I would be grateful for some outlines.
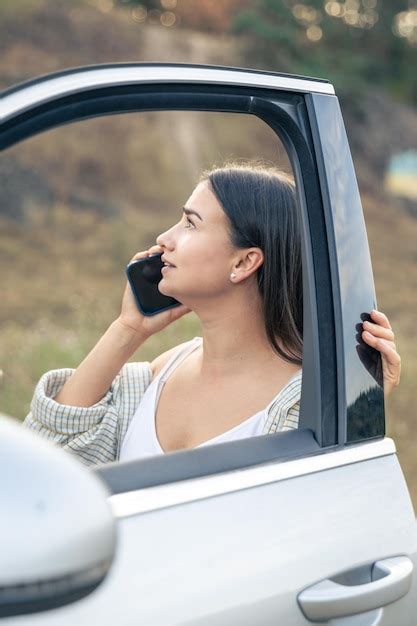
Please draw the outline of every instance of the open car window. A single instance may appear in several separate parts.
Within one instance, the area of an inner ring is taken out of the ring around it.
[[[10,93],[1,139],[3,169],[14,165],[5,200],[15,232],[10,247],[11,270],[6,287],[6,316],[16,321],[14,340],[6,349],[11,353],[24,355],[29,368],[24,375],[33,384],[45,370],[64,366],[63,360],[76,367],[118,311],[123,286],[122,271],[131,253],[144,247],[174,218],[172,212],[183,202],[199,169],[228,158],[262,158],[294,175],[303,227],[303,271],[304,327],[303,381],[299,427],[295,432],[258,437],[256,441],[238,441],[211,448],[180,452],[153,459],[153,480],[161,482],[297,456],[313,453],[346,441],[346,416],[339,390],[344,389],[343,364],[337,362],[334,300],[338,284],[331,270],[335,244],[324,205],[327,200],[319,180],[324,167],[322,154],[318,154],[318,99],[307,91],[330,92],[324,80],[313,86],[299,80],[273,91],[269,76],[255,75],[259,83],[250,85],[242,78],[241,83],[216,85],[215,81],[197,85],[195,79],[180,86],[120,84],[113,70],[107,79],[114,82],[110,90],[104,81],[94,89],[87,89],[81,75],[79,91],[65,93],[65,72],[59,78],[61,86],[40,81],[28,87],[39,99],[39,106],[33,108],[15,92]],[[155,337],[134,356],[134,360],[148,360],[169,347],[199,334],[198,320],[190,318],[179,324],[175,339],[169,326],[165,338]],[[139,474],[145,482],[144,464],[140,472],[132,472],[131,463],[99,469],[122,490],[134,489],[130,476]],[[26,391],[26,407],[21,411],[11,399],[6,411],[23,418],[31,395]],[[15,295],[15,286],[23,277],[21,291],[32,306],[24,306]],[[30,267],[18,252],[23,247],[33,251]],[[30,343],[20,334],[22,326],[32,330]],[[166,185],[161,186],[154,172],[163,172]],[[381,434],[378,423],[367,437]],[[361,414],[352,438],[360,431]],[[49,302],[49,313],[42,314],[45,302]],[[51,283],[60,285],[63,290],[51,289]],[[360,394],[362,382],[358,382],[356,394]]]

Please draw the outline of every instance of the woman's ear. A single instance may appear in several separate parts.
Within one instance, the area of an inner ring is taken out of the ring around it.
[[[248,277],[252,274],[263,264],[264,260],[264,256],[263,251],[259,248],[249,248],[251,249],[242,250],[242,254],[237,262],[234,266],[233,271],[235,272],[238,279],[243,279]]]

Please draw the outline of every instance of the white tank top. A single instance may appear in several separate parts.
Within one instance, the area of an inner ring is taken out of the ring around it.
[[[201,345],[203,337],[194,337],[170,358],[165,365],[147,388],[137,409],[132,419],[123,441],[119,458],[120,461],[132,460],[160,454],[164,454],[157,437],[155,423],[156,409],[163,386],[171,373],[187,356]],[[287,384],[272,400],[267,407],[248,418],[236,426],[200,444],[196,447],[262,435],[270,407],[287,386]]]

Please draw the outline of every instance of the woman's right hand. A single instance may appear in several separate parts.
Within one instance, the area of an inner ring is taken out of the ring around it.
[[[146,338],[158,332],[187,313],[192,310],[182,304],[152,316],[145,316],[138,309],[129,281],[127,281],[122,301],[121,311],[118,320],[122,325],[136,332],[142,337]],[[135,254],[129,262],[130,263],[138,259],[142,259],[157,253],[163,253],[163,247],[155,245],[146,250]]]

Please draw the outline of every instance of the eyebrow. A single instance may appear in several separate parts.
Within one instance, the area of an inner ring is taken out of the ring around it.
[[[189,209],[185,207],[183,207],[183,212],[187,215],[192,215],[192,214],[197,216],[201,221],[203,221],[202,216],[201,218],[200,214],[195,211],[191,209]]]

